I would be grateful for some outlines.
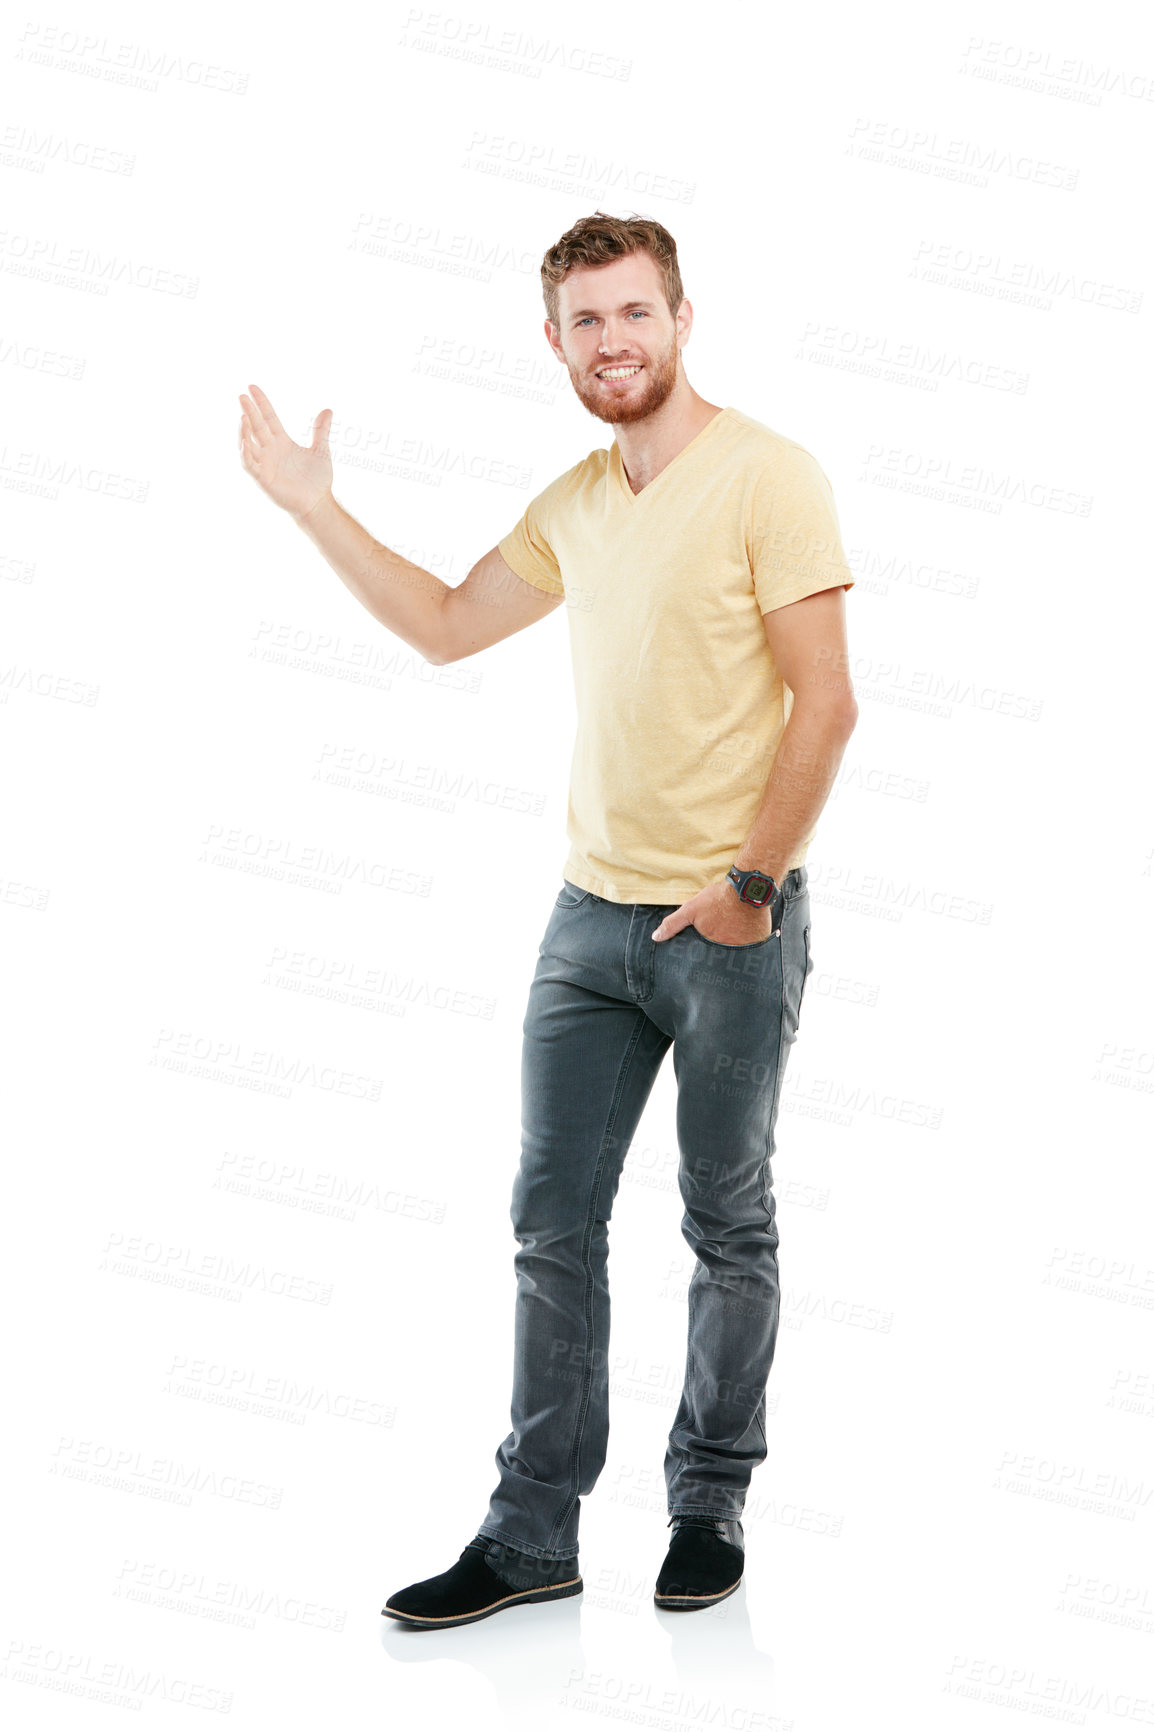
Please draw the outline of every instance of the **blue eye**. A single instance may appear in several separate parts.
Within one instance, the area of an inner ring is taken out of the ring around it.
[[[629,317],[637,316],[643,318],[649,315],[642,309],[631,309]],[[592,316],[586,316],[578,321],[578,327],[582,324],[587,323]]]

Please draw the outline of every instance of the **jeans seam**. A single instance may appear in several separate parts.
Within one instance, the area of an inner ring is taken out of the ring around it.
[[[645,1011],[638,1011],[634,1028],[620,1063],[616,1086],[602,1134],[601,1146],[589,1194],[589,1208],[582,1240],[582,1264],[585,1275],[584,1313],[590,1352],[586,1371],[582,1380],[581,1397],[570,1456],[570,1490],[550,1536],[551,1545],[576,1504],[578,1499],[580,1455],[588,1412],[593,1370],[593,1356],[596,1350],[595,1319],[593,1301],[595,1281],[589,1255],[597,1199],[604,1171],[609,1137],[624,1093],[625,1083],[647,1019]]]
[[[799,995],[799,1008],[798,1012],[800,1028],[800,1014],[806,986],[812,968],[811,945],[811,922],[807,921],[803,931],[804,967]]]
[[[771,1155],[774,1128],[781,1088],[785,1022],[785,952],[783,943],[779,953],[780,998],[779,1019],[779,1031],[773,1090],[768,1119],[763,1169],[762,1205],[765,1210],[769,1227],[775,1227],[775,1212],[770,1208],[767,1196],[768,1185],[765,1180]]]

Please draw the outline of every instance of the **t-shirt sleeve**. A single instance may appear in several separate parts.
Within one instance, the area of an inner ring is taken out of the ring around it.
[[[811,453],[796,445],[783,447],[757,477],[749,494],[746,541],[757,604],[763,614],[821,590],[838,586],[849,589],[855,581],[844,552],[836,506],[827,476]]]
[[[554,482],[529,502],[520,520],[497,544],[500,553],[515,574],[536,587],[553,594],[565,594],[559,564],[549,540],[548,525],[549,511],[558,483]]]

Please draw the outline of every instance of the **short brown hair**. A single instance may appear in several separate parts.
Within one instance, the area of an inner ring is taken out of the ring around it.
[[[618,218],[598,210],[590,216],[580,218],[545,254],[541,268],[542,285],[547,316],[554,326],[560,328],[558,286],[574,268],[600,266],[637,252],[648,252],[659,268],[670,312],[675,317],[684,297],[675,241],[667,229],[657,221],[634,214],[628,218]]]

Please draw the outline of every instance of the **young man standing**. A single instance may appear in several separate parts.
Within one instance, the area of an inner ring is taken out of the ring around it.
[[[738,1588],[745,1559],[741,1516],[752,1470],[766,1458],[765,1393],[778,1329],[779,1289],[771,1161],[782,1079],[812,961],[806,855],[858,713],[847,669],[844,593],[852,584],[828,479],[808,450],[737,409],[708,403],[689,385],[681,355],[693,324],[671,235],[657,221],[595,214],[579,221],[544,256],[545,334],[587,410],[616,429],[612,447],[591,452],[532,499],[520,520],[454,589],[379,544],[332,499],[327,410],[317,417],[311,448],[292,443],[259,388],[242,397],[241,456],[248,473],[293,516],[373,616],[438,666],[476,653],[567,603],[577,710],[562,885],[540,946],[523,1029],[521,1160],[512,1195],[517,1282],[511,1430],[496,1452],[499,1477],[484,1520],[451,1569],[394,1593],[383,1611],[413,1628],[444,1628],[579,1592],[578,1513],[604,1465],[608,1434],[607,1227],[625,1156],[667,1049],[673,1046],[684,1236],[697,1257],[689,1289],[686,1374],[664,1461],[671,1537],[653,1598],[669,1611],[711,1606]]]

